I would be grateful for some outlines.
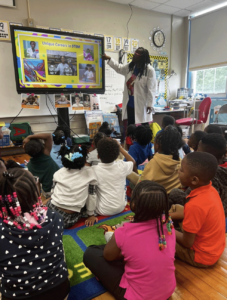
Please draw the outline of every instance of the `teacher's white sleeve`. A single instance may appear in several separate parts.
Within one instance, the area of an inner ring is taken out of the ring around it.
[[[108,65],[112,68],[118,73],[125,76],[127,75],[129,71],[129,67],[128,64],[126,65],[119,64],[118,62],[111,58],[108,62]]]
[[[148,92],[147,101],[147,107],[153,107],[155,98],[156,90],[156,75],[155,71],[153,67],[152,67],[148,69],[147,78],[147,88]]]

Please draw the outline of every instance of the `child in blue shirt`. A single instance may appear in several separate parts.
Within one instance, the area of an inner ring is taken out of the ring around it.
[[[128,153],[133,157],[136,163],[137,167],[148,159],[149,160],[153,157],[153,153],[152,149],[153,145],[151,142],[152,136],[152,132],[149,126],[145,126],[141,125],[136,128],[135,133],[135,139],[132,146],[130,148]]]

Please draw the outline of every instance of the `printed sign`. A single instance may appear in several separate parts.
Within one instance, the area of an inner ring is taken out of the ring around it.
[[[135,53],[134,52],[139,48],[139,40],[137,39],[131,39],[131,52]]]
[[[0,40],[10,41],[8,40],[10,40],[10,36],[9,23],[8,21],[4,21],[0,20]]]
[[[130,52],[130,39],[126,38],[123,38],[123,50],[127,52]]]
[[[122,48],[122,38],[120,37],[114,37],[114,51],[120,51]]]
[[[113,36],[105,36],[105,50],[108,51],[113,51],[114,50],[113,41]]]
[[[71,107],[70,95],[68,94],[56,94],[55,97],[55,108],[64,108]]]
[[[28,109],[40,109],[40,95],[32,94],[21,94],[21,108]]]

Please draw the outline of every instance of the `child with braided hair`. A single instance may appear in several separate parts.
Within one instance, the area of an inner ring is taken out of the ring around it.
[[[14,298],[32,300],[40,300],[55,299],[62,300],[66,299],[70,289],[67,269],[64,259],[64,255],[62,243],[63,225],[63,221],[58,214],[42,206],[35,180],[30,172],[20,168],[12,168],[0,174],[0,229],[1,233],[0,262],[0,270],[1,284],[0,291],[2,295],[2,300],[8,300]]]
[[[57,212],[62,216],[64,223],[64,229],[73,226],[82,216],[86,212],[89,217],[94,217],[91,225],[98,221],[94,216],[94,212],[96,207],[96,193],[97,179],[93,168],[85,165],[87,156],[87,150],[86,146],[78,146],[70,147],[65,145],[60,148],[59,154],[62,159],[63,168],[56,172],[53,179],[54,185],[53,193],[50,200],[47,204],[47,206]]]
[[[134,221],[128,223],[124,223],[123,226],[116,229],[110,241],[105,245],[88,247],[84,254],[84,263],[114,297],[119,300],[123,300],[127,299],[134,300],[142,300],[146,299],[159,300],[166,300],[171,296],[175,289],[176,285],[174,261],[176,238],[171,219],[168,215],[168,198],[165,189],[157,183],[146,180],[137,185],[133,191],[130,207],[135,214]],[[163,289],[163,282],[166,283]]]

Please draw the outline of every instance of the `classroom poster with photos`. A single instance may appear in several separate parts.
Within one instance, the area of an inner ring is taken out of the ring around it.
[[[67,108],[71,107],[71,105],[70,94],[55,94],[54,96],[55,104],[55,108]]]
[[[32,94],[21,94],[21,108],[26,109],[36,109],[36,110],[40,109],[40,95]]]

